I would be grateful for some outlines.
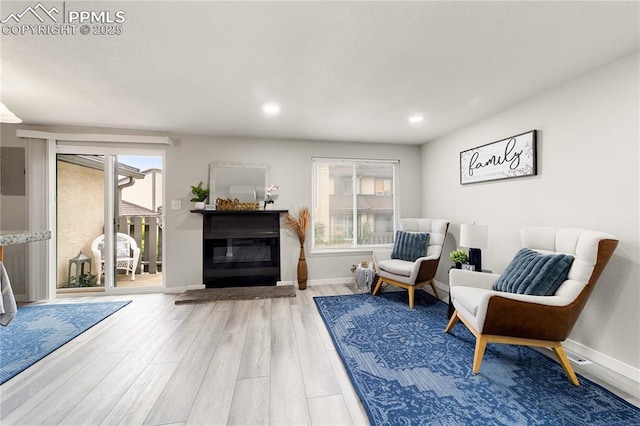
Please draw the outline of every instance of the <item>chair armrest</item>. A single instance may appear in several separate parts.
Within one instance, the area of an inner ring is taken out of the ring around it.
[[[374,262],[376,265],[376,272],[377,270],[377,262],[385,260],[389,260],[391,257],[392,250],[390,249],[388,250],[382,250],[374,251],[373,254],[373,258]]]
[[[567,338],[581,310],[580,304],[571,302],[564,298],[556,296],[529,296],[506,293],[496,294],[494,291],[484,308],[483,333],[552,341],[562,341]]]
[[[439,255],[431,255],[416,259],[412,268],[412,271],[410,275],[410,279],[414,282],[421,282],[433,279],[435,276],[437,268],[439,261]]]
[[[136,247],[132,249],[133,253],[133,265],[134,269],[136,269],[138,265],[140,258],[140,254],[141,252],[139,247]]]
[[[496,280],[501,276],[499,274],[487,273],[458,269],[451,269],[449,272],[449,287],[462,286],[480,288],[491,289]]]

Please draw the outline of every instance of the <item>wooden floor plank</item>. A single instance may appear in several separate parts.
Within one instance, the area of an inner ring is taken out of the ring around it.
[[[270,368],[271,336],[271,300],[267,299],[254,301],[247,329],[247,334],[241,360],[238,379],[261,377],[269,375]]]
[[[307,398],[313,398],[321,396],[334,395],[340,393],[340,389],[335,378],[330,362],[327,356],[309,306],[291,306],[292,318],[304,381]]]
[[[247,330],[250,315],[254,301],[250,300],[241,300],[235,302],[234,307],[232,311],[224,331],[226,333],[233,333],[246,332]]]
[[[30,425],[43,424],[56,424],[73,410],[82,398],[102,380],[114,368],[126,357],[127,353],[118,353],[100,354],[74,375],[68,378],[64,393],[57,389],[35,406],[27,408],[25,415],[18,419],[9,416],[2,424]],[[20,410],[16,410],[12,414],[17,415]]]
[[[346,425],[351,425],[353,424],[345,403],[341,395],[334,395],[309,399],[309,408],[311,419],[311,424],[315,426]]]
[[[212,311],[214,305],[208,304],[203,305],[179,306],[178,309],[183,309],[189,313],[179,329],[175,332],[173,337],[160,349],[152,361],[154,363],[169,363],[180,362],[186,352],[204,325]]]
[[[271,367],[269,395],[270,425],[301,425],[310,424],[307,402],[299,355],[292,322],[288,320],[273,320],[271,323],[272,327],[271,336]]]
[[[290,308],[291,304],[289,298],[281,298],[277,299],[272,299],[272,320],[287,320],[291,319],[291,313]]]
[[[164,363],[162,364],[152,364],[147,366],[141,373],[136,380],[103,420],[100,424],[113,426],[130,425],[141,425],[147,417],[155,402],[158,398],[176,369],[178,363]],[[75,424],[89,424],[81,422]]]
[[[256,377],[254,378],[244,379],[238,380],[236,384],[228,420],[226,425],[239,426],[269,426],[269,377]]]
[[[208,368],[188,416],[186,425],[201,425],[205,424],[216,425],[225,425],[228,419],[239,368],[241,355],[246,333],[224,333],[221,338],[209,363]]]
[[[201,384],[208,368],[210,358],[214,352],[229,317],[231,311],[212,311],[192,343],[187,349],[179,364],[164,390],[160,395],[144,423],[147,424],[156,425],[168,423],[182,422],[186,421]]]

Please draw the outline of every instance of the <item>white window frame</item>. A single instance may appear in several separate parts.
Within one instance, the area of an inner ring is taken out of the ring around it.
[[[358,253],[362,252],[369,253],[376,249],[381,248],[392,247],[393,243],[385,244],[379,244],[357,245],[357,228],[358,222],[357,199],[358,195],[357,186],[356,166],[363,164],[382,164],[391,165],[393,170],[392,174],[393,178],[392,190],[393,202],[393,234],[398,228],[398,216],[400,218],[398,188],[398,181],[400,160],[391,160],[344,158],[312,157],[312,192],[311,215],[312,219],[311,228],[311,254],[318,254],[345,253]],[[316,163],[340,165],[349,165],[353,166],[352,189],[353,204],[352,206],[353,226],[352,233],[354,237],[354,241],[351,247],[316,247],[315,225],[317,214],[317,196]]]

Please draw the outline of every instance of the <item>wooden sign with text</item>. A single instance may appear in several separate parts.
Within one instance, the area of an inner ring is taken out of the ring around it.
[[[460,153],[460,184],[466,184],[492,180],[505,179],[517,177],[536,175],[536,129],[532,131],[501,140],[464,151]]]

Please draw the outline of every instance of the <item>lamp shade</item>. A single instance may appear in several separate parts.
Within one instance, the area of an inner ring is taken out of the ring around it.
[[[460,240],[459,242],[460,246],[470,248],[486,248],[487,244],[488,234],[488,225],[480,225],[460,224]]]
[[[0,122],[5,123],[20,123],[23,121],[19,118],[13,113],[2,103],[0,103]]]

